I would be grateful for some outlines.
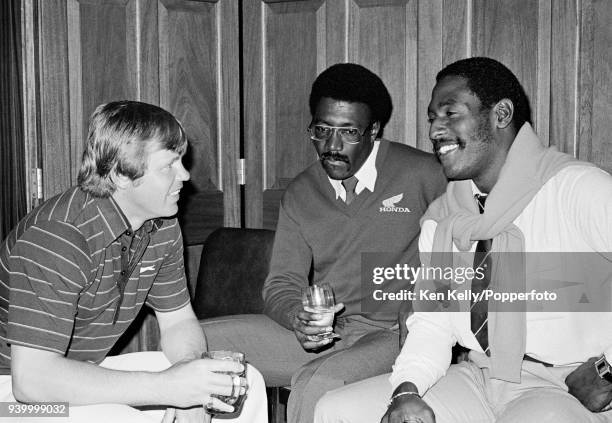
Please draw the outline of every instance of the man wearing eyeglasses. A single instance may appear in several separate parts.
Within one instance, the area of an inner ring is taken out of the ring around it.
[[[418,268],[417,244],[420,218],[431,201],[444,192],[446,180],[434,156],[408,146],[378,138],[391,115],[392,105],[390,96],[381,79],[364,67],[354,64],[337,64],[322,72],[313,84],[310,99],[311,122],[304,140],[316,148],[319,159],[294,179],[288,187],[281,202],[270,271],[263,290],[266,316],[250,316],[230,330],[223,322],[204,327],[211,347],[231,347],[245,351],[251,363],[263,373],[268,385],[278,386],[291,385],[287,414],[289,423],[312,423],[315,402],[327,391],[364,378],[388,372],[398,352],[397,313],[362,313],[361,254],[367,252],[394,252],[402,262]],[[335,294],[335,326],[321,325],[319,315],[303,310],[300,290],[310,284],[329,283]],[[395,288],[410,288],[410,283]]]

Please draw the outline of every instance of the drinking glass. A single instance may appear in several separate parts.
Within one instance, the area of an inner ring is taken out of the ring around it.
[[[232,389],[232,395],[227,396],[212,394],[210,395],[219,399],[223,402],[234,407],[234,411],[229,412],[207,407],[207,411],[217,415],[222,414],[238,414],[241,410],[245,399],[248,386],[244,386],[245,391],[242,395],[241,393],[243,386],[238,386],[234,385]],[[245,355],[241,352],[221,350],[217,350],[202,353],[202,358],[218,359],[223,360],[231,360],[240,363],[244,366],[244,370],[241,372],[218,372],[241,378],[246,378],[246,368]]]
[[[331,327],[333,325],[334,317],[334,306],[335,304],[333,290],[329,284],[322,284],[318,285],[314,284],[314,285],[303,288],[302,293],[302,301],[304,310],[313,313],[319,314],[321,317],[319,320],[321,326]],[[317,336],[319,340],[331,337],[337,337],[338,335],[332,332],[326,332]]]

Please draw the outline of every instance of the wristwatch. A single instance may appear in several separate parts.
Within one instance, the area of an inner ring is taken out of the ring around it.
[[[604,354],[600,358],[595,361],[594,365],[595,369],[598,374],[600,378],[612,383],[612,369],[606,358]]]

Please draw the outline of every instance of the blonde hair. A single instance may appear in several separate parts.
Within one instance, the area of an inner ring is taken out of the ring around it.
[[[144,176],[149,152],[154,143],[158,143],[158,147],[182,154],[186,151],[188,142],[182,125],[171,113],[157,106],[141,102],[125,100],[99,105],[91,115],[88,136],[78,177],[78,184],[80,188],[96,197],[108,197],[115,192],[116,186],[111,177],[112,170],[133,180]]]

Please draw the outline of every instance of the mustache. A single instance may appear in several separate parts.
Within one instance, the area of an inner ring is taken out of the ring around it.
[[[348,163],[349,163],[349,159],[347,156],[340,154],[336,152],[326,152],[322,154],[321,153],[320,160],[323,161],[327,160],[342,161]]]

